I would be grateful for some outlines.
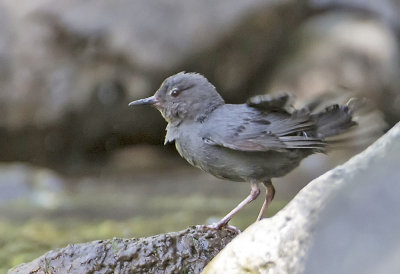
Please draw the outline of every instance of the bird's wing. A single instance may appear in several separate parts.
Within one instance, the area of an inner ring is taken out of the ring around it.
[[[289,113],[289,103],[291,96],[288,94],[282,94],[280,95],[275,96],[269,95],[262,95],[254,96],[248,99],[246,103],[249,106],[260,110],[261,111],[273,111]]]
[[[224,112],[224,116],[220,115],[216,115],[213,120],[212,125],[202,133],[202,138],[205,143],[241,151],[265,151],[272,150],[281,151],[287,149],[294,149],[301,148],[314,149],[322,151],[326,144],[322,139],[312,135],[315,130],[315,124],[310,118],[309,113],[304,110],[300,111],[295,111],[291,114],[275,112],[267,113],[252,109],[246,106],[247,110],[243,111],[238,111]]]

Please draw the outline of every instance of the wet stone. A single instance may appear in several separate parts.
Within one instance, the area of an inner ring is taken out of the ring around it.
[[[194,226],[186,229],[186,230],[137,239],[124,239],[116,238],[79,244],[71,244],[64,248],[50,251],[32,262],[20,265],[12,269],[7,273],[91,273],[178,273],[199,273],[212,258],[238,234],[230,230],[214,230],[199,226]]]

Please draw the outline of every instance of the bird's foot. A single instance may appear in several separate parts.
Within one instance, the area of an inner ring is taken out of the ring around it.
[[[200,225],[201,228],[203,228],[215,230],[219,230],[223,228],[225,228],[229,230],[234,232],[235,233],[240,234],[241,232],[242,231],[238,228],[234,226],[222,223],[213,223],[215,224],[207,225]]]

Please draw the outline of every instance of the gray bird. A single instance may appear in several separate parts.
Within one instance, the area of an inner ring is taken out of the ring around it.
[[[257,219],[260,220],[274,196],[275,190],[270,179],[283,176],[298,166],[302,159],[314,153],[325,151],[328,144],[325,138],[342,133],[356,124],[352,119],[352,110],[347,106],[331,105],[321,112],[314,114],[307,109],[293,110],[288,103],[289,95],[283,95],[278,97],[260,96],[252,97],[244,104],[226,104],[213,85],[204,77],[197,73],[189,73],[181,72],[166,79],[154,95],[147,98],[131,102],[128,106],[141,105],[150,105],[159,110],[164,118],[168,123],[166,130],[165,144],[173,141],[179,154],[191,164],[219,178],[241,182],[249,182],[251,186],[251,192],[246,198],[222,219],[211,226],[218,229],[228,224],[232,217],[246,205],[257,198],[260,193],[259,184],[264,184],[266,188],[266,197]]]

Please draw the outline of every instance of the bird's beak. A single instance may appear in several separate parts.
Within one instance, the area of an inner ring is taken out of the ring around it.
[[[159,101],[154,97],[156,96],[150,96],[150,97],[134,101],[130,102],[129,105],[129,106],[142,105],[153,105],[157,103]]]

